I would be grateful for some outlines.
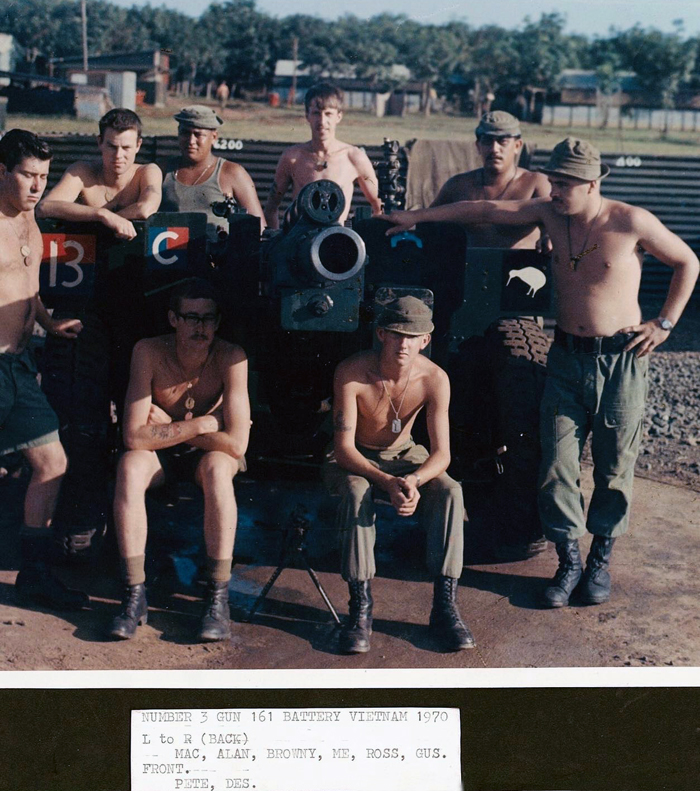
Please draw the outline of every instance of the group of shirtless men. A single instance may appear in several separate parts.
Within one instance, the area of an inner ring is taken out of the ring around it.
[[[483,115],[475,132],[483,167],[449,179],[430,208],[384,215],[390,237],[420,222],[454,222],[468,225],[471,243],[482,246],[551,248],[558,319],[541,412],[542,465],[539,509],[544,533],[555,545],[560,565],[543,594],[543,606],[564,607],[576,588],[581,603],[596,604],[610,599],[609,567],[613,542],[628,529],[634,463],[641,436],[649,353],[667,338],[693,291],[700,264],[691,249],[647,210],[602,197],[599,183],[609,173],[597,150],[585,141],[567,138],[555,147],[546,168],[534,173],[517,166],[522,143],[518,120],[500,110]],[[294,197],[306,183],[324,178],[338,182],[346,197],[345,221],[356,181],[376,214],[382,213],[375,174],[365,152],[336,138],[343,96],[333,85],[319,84],[305,95],[311,140],[283,152],[264,212],[245,168],[211,154],[222,119],[209,107],[193,105],[177,113],[180,157],[163,165],[134,163],[142,141],[139,117],[124,109],[111,110],[99,122],[100,161],[73,163],[42,201],[51,159],[49,145],[31,133],[15,128],[0,141],[0,455],[21,450],[32,470],[25,501],[16,592],[24,600],[57,609],[80,609],[88,603],[87,594],[67,588],[51,571],[52,518],[67,460],[58,435],[58,421],[41,392],[28,346],[35,320],[49,333],[73,339],[83,329],[78,319],[53,319],[38,294],[42,241],[34,216],[103,223],[121,240],[136,236],[133,222],[159,211],[202,211],[208,214],[207,236],[214,242],[223,229],[210,204],[229,196],[268,227],[278,228],[278,206],[291,185]],[[377,320],[378,351],[359,352],[337,366],[334,388],[334,442],[325,459],[322,476],[330,492],[341,497],[338,512],[342,573],[350,592],[349,615],[340,633],[340,650],[349,654],[369,651],[372,625],[375,525],[373,487],[384,491],[399,516],[419,515],[427,533],[427,565],[435,584],[430,629],[444,651],[472,648],[476,642],[457,610],[458,582],[462,572],[464,512],[461,486],[445,473],[450,461],[448,413],[450,386],[447,374],[423,354],[433,331],[431,312],[419,299],[405,296],[389,304]],[[228,597],[236,523],[233,477],[242,469],[251,425],[245,351],[215,335],[221,318],[217,295],[206,281],[192,279],[173,289],[168,317],[174,333],[139,341],[134,348],[123,422],[124,451],[118,464],[114,514],[125,592],[122,605],[108,632],[115,638],[130,639],[147,617],[145,562],[147,527],[145,493],[173,474],[189,474],[203,490],[207,593],[198,638],[203,641],[226,640],[231,632]],[[661,316],[643,320],[638,302],[642,257],[645,251],[674,269]],[[595,489],[585,516],[580,489],[580,458],[587,435],[592,434]],[[413,442],[411,428],[425,408],[430,450]],[[594,538],[584,567],[577,542],[588,530]]]

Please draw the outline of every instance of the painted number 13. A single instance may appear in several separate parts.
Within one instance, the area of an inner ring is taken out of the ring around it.
[[[76,271],[75,279],[71,281],[65,280],[60,283],[61,287],[72,288],[78,286],[82,281],[84,277],[84,273],[80,265],[83,260],[85,251],[83,245],[74,240],[66,240],[63,247],[75,250],[75,257],[71,260],[67,260],[62,263]],[[50,240],[50,256],[49,287],[57,287],[58,242],[54,240]]]

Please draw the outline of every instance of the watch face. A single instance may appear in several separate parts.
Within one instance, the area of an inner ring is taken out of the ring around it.
[[[673,326],[672,322],[668,319],[661,319],[660,321],[660,325],[662,329],[666,330],[670,330],[674,327]]]

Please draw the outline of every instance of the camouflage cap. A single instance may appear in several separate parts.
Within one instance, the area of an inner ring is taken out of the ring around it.
[[[551,153],[550,158],[546,166],[539,170],[544,173],[550,175],[558,175],[585,181],[594,181],[605,178],[610,172],[609,166],[601,162],[601,156],[599,150],[585,140],[568,137],[555,146]]]
[[[420,299],[413,296],[405,296],[393,300],[386,305],[378,320],[377,326],[390,331],[413,336],[417,336],[432,333],[434,329],[431,308]]]
[[[518,119],[509,113],[504,111],[492,111],[483,114],[475,131],[477,138],[483,135],[488,135],[494,137],[521,137],[521,131]]]
[[[180,124],[202,129],[217,129],[223,122],[219,115],[210,107],[203,105],[193,105],[182,108],[173,118]]]

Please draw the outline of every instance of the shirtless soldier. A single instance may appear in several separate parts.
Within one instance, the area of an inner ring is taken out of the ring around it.
[[[548,375],[541,410],[540,431],[543,457],[540,496],[540,514],[545,535],[555,543],[560,565],[544,596],[545,607],[564,607],[577,586],[582,603],[601,604],[610,598],[609,564],[614,540],[628,530],[635,461],[641,437],[649,353],[667,339],[692,293],[700,265],[691,249],[647,210],[601,197],[600,180],[609,173],[597,150],[585,141],[567,138],[556,146],[545,169],[551,185],[551,198],[520,201],[486,201],[466,202],[411,212],[397,212],[385,218],[396,225],[387,234],[392,235],[423,221],[514,224],[542,223],[552,242],[558,325],[548,362]],[[668,294],[659,317],[643,320],[638,300],[644,250],[674,269]],[[595,485],[586,521],[580,488],[580,458],[587,434],[591,433]],[[593,534],[590,552],[583,572],[578,541],[587,531]]]
[[[226,196],[230,196],[251,215],[259,217],[264,227],[263,213],[253,181],[248,173],[241,165],[212,154],[212,148],[218,137],[218,127],[224,123],[212,108],[202,105],[192,105],[182,109],[174,117],[178,122],[178,142],[181,157],[163,163],[163,193],[160,211],[192,211],[203,212],[208,215],[207,238],[210,243],[217,243],[219,231],[227,228],[222,218],[213,213],[212,202],[222,202]]]
[[[481,168],[453,176],[442,187],[431,206],[438,206],[465,200],[519,200],[549,196],[551,190],[545,175],[518,167],[518,161],[523,144],[518,119],[503,110],[483,114],[476,129],[477,148],[484,164]],[[539,227],[532,225],[498,225],[490,223],[470,226],[468,237],[469,246],[477,247],[520,249],[534,249],[540,237]]]
[[[160,203],[162,178],[159,168],[154,164],[139,165],[134,162],[141,145],[141,122],[138,116],[130,110],[118,108],[109,111],[100,119],[98,141],[101,157],[99,162],[77,162],[67,168],[57,185],[49,192],[37,211],[37,216],[81,222],[100,222],[113,231],[117,238],[129,240],[137,236],[132,220],[144,220],[157,211]]]
[[[21,530],[21,563],[15,586],[19,595],[36,603],[56,609],[78,610],[89,602],[84,593],[66,588],[49,570],[53,546],[52,520],[67,461],[58,433],[58,420],[38,385],[36,368],[28,347],[36,321],[49,333],[72,339],[82,330],[82,324],[76,319],[54,320],[46,311],[39,296],[39,271],[43,248],[41,235],[34,218],[35,208],[45,189],[52,154],[48,145],[30,132],[14,128],[0,139],[0,310],[0,455],[21,451],[30,465],[32,472],[24,503],[24,524]]]
[[[309,142],[289,147],[282,155],[278,164],[272,189],[265,206],[265,217],[270,228],[279,229],[278,209],[290,185],[292,186],[292,198],[296,198],[301,189],[310,182],[326,179],[336,182],[344,193],[346,204],[343,214],[339,219],[340,224],[344,223],[350,211],[354,185],[356,181],[371,207],[373,215],[381,213],[381,203],[378,197],[378,182],[370,160],[362,149],[336,139],[336,128],[342,119],[343,92],[333,84],[319,83],[308,90],[305,96],[305,109],[312,136]]]
[[[473,636],[461,618],[457,608],[457,589],[463,566],[464,507],[461,486],[445,473],[450,461],[448,413],[450,393],[448,374],[419,352],[428,345],[433,327],[430,309],[420,299],[406,295],[388,304],[379,318],[377,334],[382,349],[358,353],[341,363],[336,370],[334,394],[334,446],[324,465],[324,480],[330,492],[341,497],[337,518],[342,548],[342,574],[350,590],[349,617],[340,635],[340,649],[345,653],[369,652],[372,623],[371,579],[375,576],[374,548],[375,538],[375,514],[370,487],[384,489],[399,516],[411,516],[417,509],[427,533],[427,564],[434,581],[434,596],[430,622],[431,631],[446,650],[454,651],[475,647]],[[425,406],[431,452],[413,442],[410,432],[418,413]]]
[[[204,493],[204,531],[208,584],[199,637],[201,641],[226,640],[230,635],[228,596],[237,514],[232,478],[243,468],[250,427],[250,408],[247,389],[247,359],[243,349],[214,336],[221,318],[214,290],[205,280],[189,279],[173,290],[168,318],[175,334],[141,340],[134,349],[125,409],[124,440],[127,450],[119,462],[114,503],[114,515],[123,576],[126,588],[121,613],[113,620],[110,635],[122,639],[132,638],[139,623],[146,623],[145,554],[147,531],[145,490],[162,485],[168,475],[193,477]]]

